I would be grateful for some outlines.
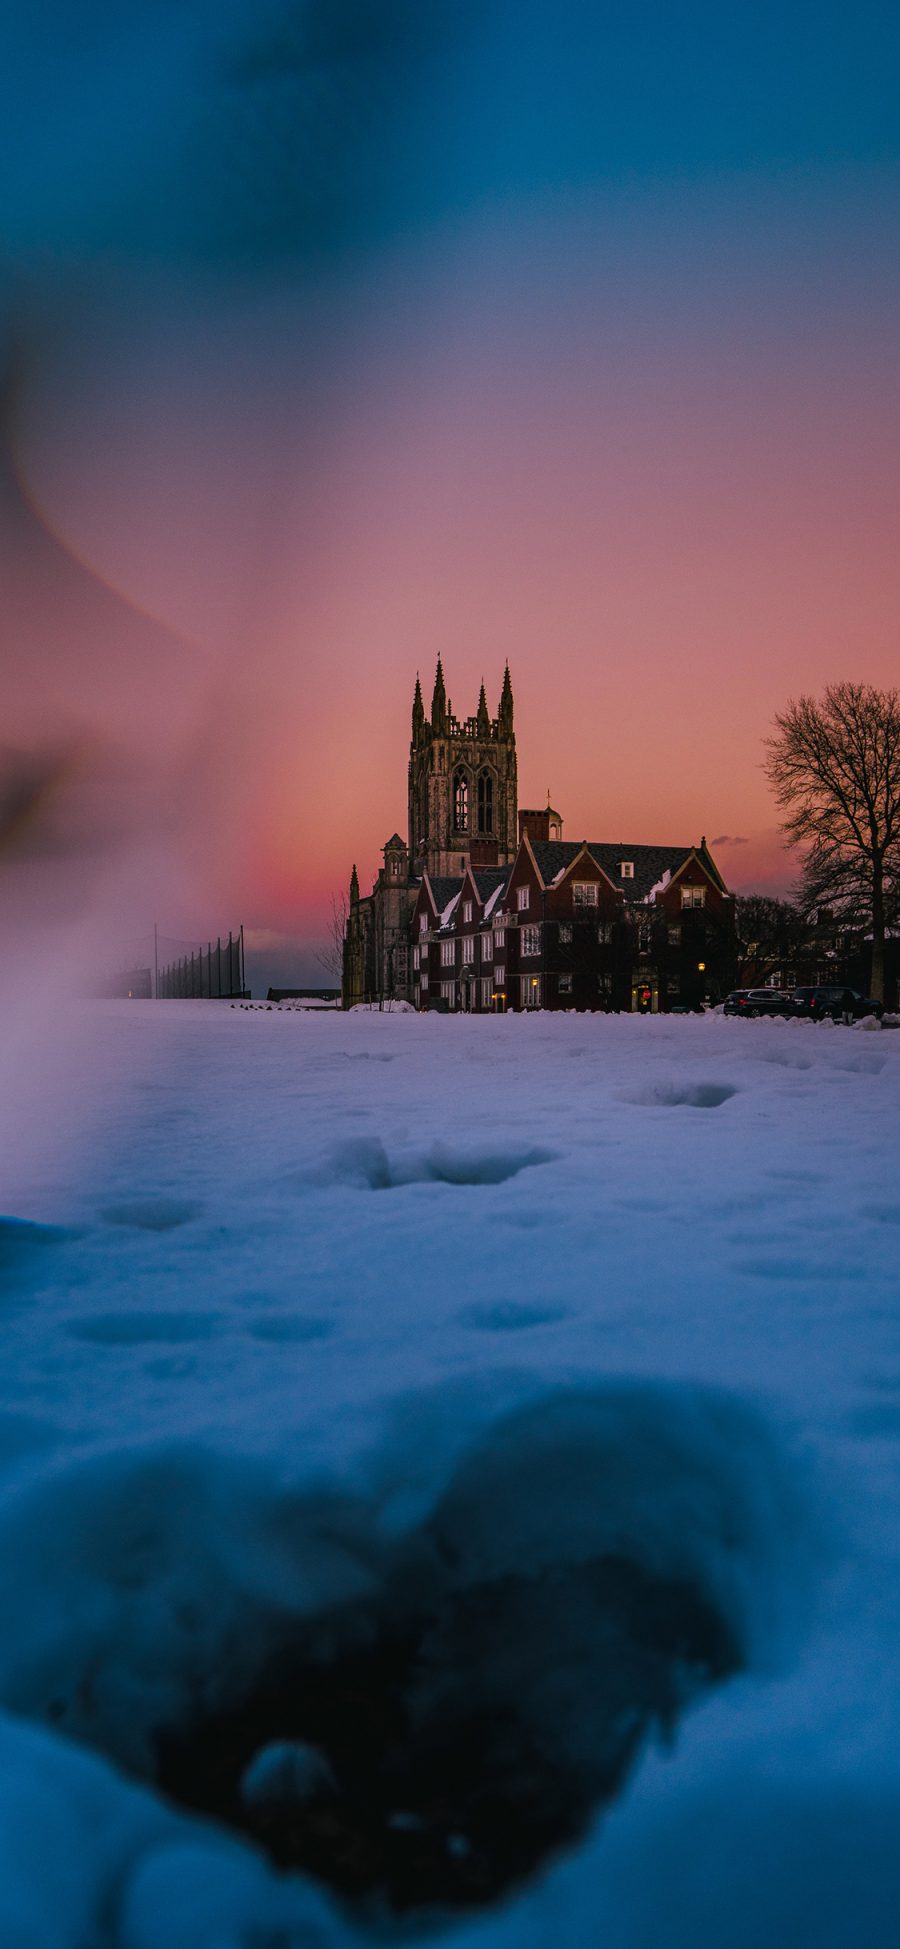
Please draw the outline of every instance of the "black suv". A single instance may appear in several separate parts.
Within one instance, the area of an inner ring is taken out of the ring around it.
[[[795,1017],[797,1012],[793,1000],[779,991],[768,988],[735,990],[726,998],[723,1011],[724,1015],[738,1015],[751,1018],[763,1015],[785,1017]]]
[[[793,1007],[796,1015],[810,1019],[830,1019],[837,1022],[850,1022],[868,1016],[882,1017],[884,1011],[883,1004],[849,987],[836,984],[797,988],[793,997]]]

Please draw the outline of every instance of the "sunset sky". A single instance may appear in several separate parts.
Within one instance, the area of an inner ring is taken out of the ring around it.
[[[516,699],[521,803],[556,803],[568,836],[682,843],[705,833],[733,887],[774,889],[790,880],[761,766],[762,741],[787,697],[840,678],[898,680],[900,16],[888,5],[607,6],[295,2],[68,7],[45,0],[14,26],[0,71],[0,262],[9,389],[7,479],[0,503],[4,748],[66,748],[103,775],[89,894],[135,940],[156,916],[173,936],[248,925],[258,979],[326,979],[314,955],[353,860],[368,884],[385,838],[404,825],[409,712],[417,669],[428,697],[439,652],[455,710],[474,711],[482,674],[494,710],[507,657]]]

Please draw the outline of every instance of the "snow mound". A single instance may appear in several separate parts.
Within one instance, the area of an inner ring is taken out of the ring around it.
[[[342,1896],[400,1911],[480,1907],[531,1876],[543,1860],[584,1833],[595,1808],[615,1798],[649,1737],[671,1732],[694,1698],[747,1665],[765,1669],[790,1651],[802,1613],[810,1543],[793,1472],[765,1423],[736,1399],[702,1388],[620,1383],[546,1393],[489,1423],[458,1453],[458,1437],[442,1442],[440,1403],[430,1403],[433,1449],[419,1452],[416,1421],[400,1416],[354,1478],[291,1490],[279,1470],[186,1444],[99,1458],[30,1481],[7,1506],[0,1529],[0,1596],[6,1626],[0,1651],[0,1694],[7,1706],[96,1750],[192,1811],[249,1834],[277,1861],[328,1881]]]
[[[424,1151],[407,1148],[390,1157],[381,1140],[365,1138],[346,1142],[336,1149],[328,1166],[316,1174],[316,1182],[331,1180],[376,1190],[389,1189],[420,1183],[440,1183],[458,1186],[493,1186],[507,1181],[525,1170],[553,1161],[555,1153],[535,1147],[498,1150],[451,1149],[438,1144]]]

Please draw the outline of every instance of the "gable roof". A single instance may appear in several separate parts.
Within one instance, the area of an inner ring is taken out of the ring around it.
[[[656,887],[666,873],[673,876],[698,849],[693,846],[667,847],[604,842],[562,841],[531,841],[531,850],[546,887],[572,864],[585,845],[597,864],[613,883],[632,901],[643,901]],[[630,861],[634,867],[634,877],[623,881],[619,867],[622,861]],[[714,876],[718,877],[710,858],[709,865]]]

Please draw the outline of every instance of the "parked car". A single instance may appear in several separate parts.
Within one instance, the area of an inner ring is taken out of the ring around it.
[[[723,1012],[727,1015],[739,1015],[747,1017],[769,1016],[794,1017],[797,1013],[791,998],[777,990],[767,988],[734,990],[726,999]]]
[[[797,988],[793,997],[794,1014],[811,1019],[830,1019],[834,1021],[851,1022],[866,1016],[874,1016],[880,1020],[885,1010],[882,1003],[851,988],[836,984]]]

